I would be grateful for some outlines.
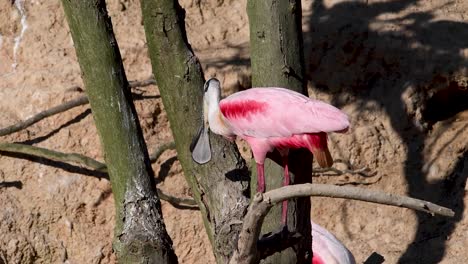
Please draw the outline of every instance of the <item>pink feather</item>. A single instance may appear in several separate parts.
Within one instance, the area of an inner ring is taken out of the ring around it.
[[[333,106],[321,101],[312,99],[287,89],[281,88],[253,88],[236,93],[220,101],[220,110],[233,134],[246,140],[251,146],[255,158],[258,163],[263,164],[267,152],[272,151],[274,147],[283,149],[304,147],[309,149],[316,148],[326,148],[326,132],[342,132],[348,130],[349,122],[347,115]]]
[[[340,131],[344,130],[349,127],[349,121],[347,115],[333,106],[321,101],[312,99],[287,89],[281,88],[254,88],[236,93],[220,101],[220,107],[221,111],[231,125],[236,135],[242,135],[254,137],[287,137],[297,134]],[[232,116],[233,112],[241,114]]]
[[[327,230],[321,226],[311,221],[312,227],[312,247],[313,255],[312,264],[355,264],[355,260],[352,254],[336,237]]]

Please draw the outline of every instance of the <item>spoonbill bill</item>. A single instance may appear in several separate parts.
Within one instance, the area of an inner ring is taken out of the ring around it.
[[[238,137],[243,139],[250,145],[257,167],[257,192],[265,192],[264,163],[267,153],[277,149],[281,155],[284,168],[284,176],[283,185],[289,185],[290,180],[288,166],[288,149],[303,148],[310,150],[321,167],[332,167],[333,161],[327,145],[327,132],[347,132],[349,125],[348,115],[331,105],[321,101],[309,98],[299,93],[283,88],[272,87],[266,88],[253,88],[235,93],[221,100],[221,89],[220,82],[215,78],[210,78],[204,85],[204,96],[203,103],[204,121],[191,146],[193,160],[201,165],[211,160],[211,153],[208,130],[232,140]],[[287,224],[287,201],[284,201],[282,212],[282,223]]]

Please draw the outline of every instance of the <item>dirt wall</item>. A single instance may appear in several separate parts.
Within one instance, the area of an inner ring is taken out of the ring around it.
[[[354,169],[366,167],[372,177],[349,174],[314,177],[315,182],[360,185],[393,193],[406,194],[450,207],[457,212],[453,219],[436,217],[403,209],[344,200],[313,198],[312,217],[342,240],[361,263],[373,253],[383,256],[387,263],[463,263],[468,257],[468,221],[466,216],[468,164],[467,144],[468,140],[467,87],[468,49],[468,4],[465,0],[327,1],[302,1],[305,50],[311,96],[333,103],[348,113],[352,120],[352,129],[349,135],[331,135],[330,142],[335,159],[347,160]],[[0,260],[7,263],[115,263],[111,246],[114,212],[110,184],[95,172],[79,167],[31,157],[1,153],[0,158]],[[69,88],[82,83],[70,35],[59,0],[19,0],[13,1],[0,0],[0,128],[32,116],[38,112],[82,95],[79,90]],[[248,18],[245,11],[246,1],[185,1],[181,3],[187,12],[186,23],[190,41],[204,68],[206,77],[219,77],[226,93],[250,87]],[[0,138],[1,142],[20,142],[67,152],[81,153],[99,160],[103,159],[89,106],[82,106],[42,121],[20,132]],[[143,80],[151,75],[138,0],[111,0],[108,5],[129,80]],[[215,263],[198,211],[179,210],[163,201],[163,212],[168,230],[181,263]],[[156,85],[137,89],[147,99],[135,101],[141,124],[150,149],[173,139]],[[154,164],[158,185],[164,190],[178,196],[191,196],[174,151],[168,151]]]

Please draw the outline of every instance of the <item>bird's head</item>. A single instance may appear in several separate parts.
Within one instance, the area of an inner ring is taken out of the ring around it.
[[[221,93],[221,88],[219,80],[215,78],[210,78],[212,79],[207,80],[204,85],[204,102],[206,105],[207,108],[211,103],[220,101]],[[208,109],[203,109],[206,110]]]
[[[202,164],[209,162],[211,159],[211,151],[209,137],[209,124],[208,113],[210,105],[216,103],[220,102],[221,92],[221,88],[219,80],[215,78],[211,78],[205,82],[203,89],[204,92],[203,97],[203,121],[200,128],[195,136],[192,141],[190,148],[192,152],[192,157],[195,162]]]

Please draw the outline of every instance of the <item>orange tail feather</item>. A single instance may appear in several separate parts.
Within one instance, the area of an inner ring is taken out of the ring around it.
[[[314,157],[317,161],[320,166],[320,167],[324,168],[331,167],[333,164],[333,159],[328,149],[329,148],[313,148],[312,151]]]

